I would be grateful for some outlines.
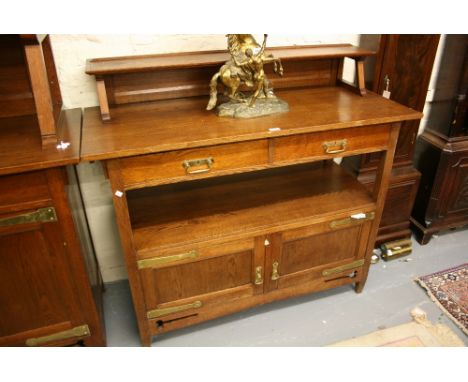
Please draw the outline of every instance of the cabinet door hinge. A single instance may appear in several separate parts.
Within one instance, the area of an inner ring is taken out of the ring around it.
[[[360,259],[355,261],[351,263],[345,264],[334,268],[326,269],[322,271],[322,276],[325,276],[324,277],[339,273],[356,268],[360,268],[364,265],[365,261],[364,259]]]
[[[150,319],[158,318],[158,317],[178,312],[192,309],[196,309],[202,307],[202,301],[197,300],[192,303],[177,306],[165,308],[156,309],[148,311],[147,314],[147,318]]]
[[[56,222],[57,220],[56,212],[54,207],[47,207],[45,208],[41,208],[35,211],[29,213],[8,217],[0,219],[0,227],[11,226],[15,225],[32,223],[39,222],[43,223],[50,222]]]
[[[26,340],[26,346],[38,346],[54,341],[76,338],[87,336],[91,335],[88,325],[84,325],[78,326],[71,329],[55,333],[50,335],[39,337],[34,338],[30,338]]]

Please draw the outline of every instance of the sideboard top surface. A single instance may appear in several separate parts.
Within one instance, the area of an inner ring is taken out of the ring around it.
[[[421,113],[369,92],[367,96],[362,97],[342,87],[324,87],[276,91],[277,95],[289,103],[290,112],[254,119],[240,119],[220,118],[212,112],[204,110],[209,97],[204,96],[125,105],[112,109],[113,117],[111,122],[102,122],[98,107],[86,108],[84,114],[81,158],[85,160],[101,160],[197,147],[267,138],[369,125],[376,125],[418,119],[422,117]]]
[[[41,169],[78,163],[80,152],[81,109],[62,110],[57,135],[58,140],[70,144],[66,149],[59,149],[54,145],[43,147],[41,141],[41,136],[39,131],[37,118],[35,114],[30,115],[2,118],[0,121],[0,175],[18,173]]]
[[[215,66],[223,64],[231,57],[226,49],[217,51],[172,53],[166,54],[100,58],[89,59],[87,62],[86,73],[92,75],[107,75],[111,74],[143,72],[161,69],[169,69],[184,68],[202,66]],[[283,60],[304,58],[311,59],[320,59],[346,57],[367,57],[375,54],[375,52],[357,47],[350,44],[333,44],[329,45],[315,45],[291,47],[283,47],[267,48],[267,53],[274,53],[275,56]]]

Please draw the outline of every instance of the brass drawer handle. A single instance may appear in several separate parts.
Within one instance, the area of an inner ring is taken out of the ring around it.
[[[0,219],[0,227],[11,226],[15,225],[33,223],[38,222],[43,223],[52,222],[56,222],[57,218],[56,213],[54,207],[49,207],[45,208],[41,208],[33,212],[28,213]]]
[[[206,173],[210,171],[214,162],[214,160],[211,156],[207,158],[196,159],[190,160],[184,160],[182,165],[186,172],[186,174],[192,174],[190,175],[197,174]],[[192,168],[195,167],[199,167],[201,166],[205,166],[205,168],[195,169]]]
[[[202,302],[198,300],[191,303],[177,306],[152,310],[147,312],[147,318],[150,319],[158,318],[158,317],[178,312],[202,307]]]
[[[263,266],[257,266],[255,270],[255,282],[254,280],[255,285],[261,285],[263,284],[262,267]]]
[[[361,260],[354,261],[354,262],[339,266],[335,268],[327,269],[323,270],[322,275],[323,276],[328,276],[339,273],[356,268],[362,267],[363,266],[365,261],[364,259],[359,259]]]
[[[160,257],[156,257],[148,259],[139,260],[137,263],[138,269],[143,269],[147,268],[156,267],[162,265],[187,259],[193,259],[198,257],[198,253],[194,250],[186,253],[184,253],[168,256]]]
[[[324,142],[322,145],[326,154],[335,154],[344,152],[347,148],[348,141],[347,139],[343,139],[343,140]],[[333,148],[337,148],[338,149],[333,149]]]
[[[330,228],[334,229],[339,228],[343,226],[351,225],[363,221],[373,220],[375,217],[375,212],[371,212],[366,214],[365,213],[357,214],[351,216],[343,219],[332,221],[330,224]]]
[[[272,273],[271,280],[274,281],[278,280],[280,278],[278,270],[279,263],[276,260],[272,265]]]
[[[39,346],[46,343],[53,341],[62,340],[81,337],[90,335],[90,331],[88,325],[84,325],[76,327],[71,329],[63,331],[49,335],[41,337],[34,338],[30,338],[26,340],[26,346]]]

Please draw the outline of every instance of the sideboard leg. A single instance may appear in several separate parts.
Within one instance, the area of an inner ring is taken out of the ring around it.
[[[152,336],[150,335],[148,336],[140,336],[140,339],[143,347],[151,347],[152,345]]]
[[[358,282],[355,284],[355,292],[357,293],[361,293],[365,285],[366,281],[367,280],[363,280]]]

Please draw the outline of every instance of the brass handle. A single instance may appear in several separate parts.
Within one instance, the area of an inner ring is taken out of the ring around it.
[[[255,285],[259,285],[263,284],[262,267],[263,266],[257,266],[255,270]]]
[[[186,172],[186,174],[192,174],[190,175],[205,173],[210,171],[214,162],[214,160],[211,156],[206,158],[197,159],[189,160],[184,160],[182,164],[182,165]],[[195,169],[191,169],[194,167],[199,167],[202,166],[206,166],[205,168]]]
[[[345,151],[346,151],[348,142],[346,138],[342,140],[324,142],[322,145],[326,154],[334,154],[341,153]],[[335,147],[340,147],[337,149],[332,150],[334,149],[332,148],[337,148]]]
[[[271,280],[274,281],[278,280],[280,277],[278,272],[278,268],[279,264],[276,260],[272,265],[272,273]]]

